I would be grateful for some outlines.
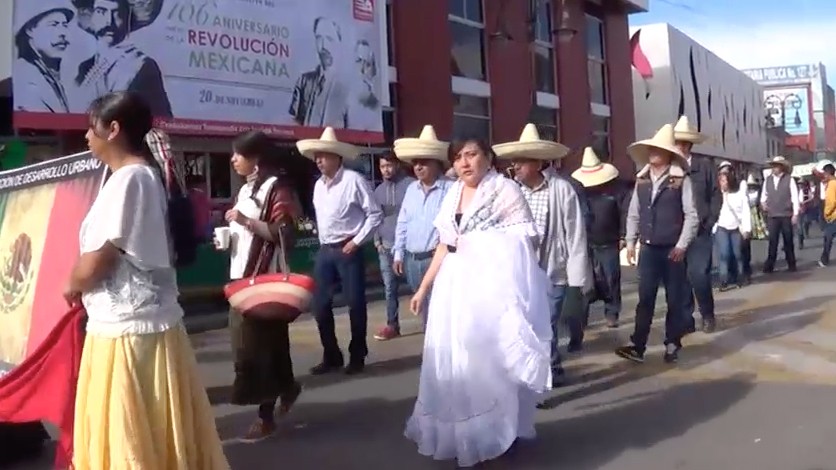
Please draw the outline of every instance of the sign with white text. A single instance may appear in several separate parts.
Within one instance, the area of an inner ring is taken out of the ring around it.
[[[812,65],[803,65],[789,66],[771,67],[743,70],[750,78],[759,83],[764,85],[773,84],[809,83],[811,80],[819,77],[819,67],[816,63]]]
[[[324,125],[342,130],[342,138],[359,142],[382,142],[382,108],[389,85],[382,71],[387,61],[381,31],[384,4],[379,0],[14,0],[15,59],[13,66],[15,125],[19,128],[86,128],[84,115],[93,99],[109,92],[129,90],[141,94],[152,108],[159,128],[174,134],[233,134],[256,127],[279,137],[297,138],[315,136]]]

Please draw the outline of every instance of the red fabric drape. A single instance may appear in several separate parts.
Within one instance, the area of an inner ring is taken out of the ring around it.
[[[73,427],[75,399],[83,341],[82,321],[84,314],[83,309],[79,307],[73,309],[62,318],[38,348],[8,374],[0,380],[0,422],[18,422],[46,421],[58,426],[61,432],[56,457],[56,468],[68,468],[71,463],[73,443]]]

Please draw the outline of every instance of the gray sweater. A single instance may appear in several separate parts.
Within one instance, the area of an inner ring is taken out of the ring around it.
[[[546,230],[539,251],[540,264],[547,273],[553,285],[565,285],[583,288],[587,282],[588,256],[586,230],[578,195],[570,183],[561,177],[547,177],[549,196]]]

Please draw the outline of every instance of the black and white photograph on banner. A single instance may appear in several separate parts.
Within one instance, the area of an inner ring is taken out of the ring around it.
[[[329,127],[364,132],[382,132],[382,106],[386,104],[386,68],[379,65],[382,54],[382,6],[378,2],[315,0],[292,0],[256,2],[241,0],[181,2],[173,0],[14,0],[15,61],[13,69],[14,107],[17,114],[37,113],[36,119],[51,119],[43,113],[83,114],[94,98],[109,92],[128,90],[141,94],[152,108],[154,116],[181,126],[225,126],[236,129],[242,125],[290,127]]]

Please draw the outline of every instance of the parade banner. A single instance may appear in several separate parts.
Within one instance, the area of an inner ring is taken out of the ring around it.
[[[0,294],[0,374],[23,362],[31,352],[37,349],[66,313],[68,309],[62,295],[71,269],[79,254],[79,231],[81,223],[104,180],[106,166],[88,152],[0,173]]]
[[[15,59],[13,66],[13,90],[16,128],[87,128],[84,114],[92,100],[108,92],[130,90],[142,94],[151,106],[159,128],[173,134],[233,134],[256,127],[279,137],[298,138],[318,136],[324,126],[333,126],[343,139],[359,142],[383,141],[382,106],[388,102],[387,56],[385,52],[385,4],[378,0],[14,0]]]

